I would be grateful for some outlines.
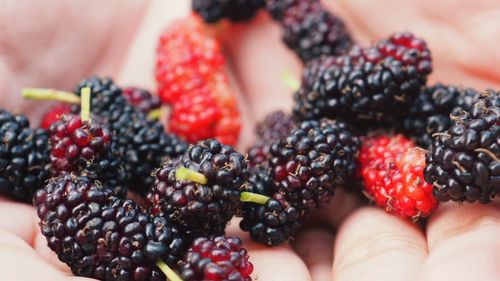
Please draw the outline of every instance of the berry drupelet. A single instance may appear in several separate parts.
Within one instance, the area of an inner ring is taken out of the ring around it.
[[[113,197],[110,189],[103,188],[97,183],[85,177],[68,174],[63,176],[51,179],[44,188],[37,191],[33,199],[40,221],[41,233],[46,237],[49,248],[53,250],[61,261],[67,264],[75,275],[96,278],[100,280],[159,280],[165,280],[165,275],[154,265],[161,260],[173,266],[180,260],[191,239],[164,218],[151,216],[143,211],[131,200],[123,200]]]
[[[359,157],[360,171],[363,181],[364,188],[368,196],[379,206],[385,208],[388,212],[393,213],[402,217],[415,219],[428,216],[437,206],[437,202],[432,193],[432,186],[424,181],[423,174],[423,170],[425,166],[425,154],[422,150],[418,150],[412,141],[401,135],[394,136],[376,136],[363,139],[362,146]]]
[[[402,126],[405,134],[415,139],[417,145],[427,148],[433,141],[432,134],[439,133],[447,130],[451,124],[450,114],[459,115],[461,111],[469,111],[476,100],[480,96],[478,92],[472,89],[464,89],[449,85],[437,84],[433,86],[423,88],[418,95],[409,110],[408,114],[404,117]]]
[[[125,98],[128,103],[132,105],[138,110],[144,113],[147,113],[153,110],[160,108],[161,104],[160,100],[157,96],[152,94],[147,90],[135,87],[126,87],[122,89],[122,94]]]
[[[292,237],[300,226],[303,218],[306,214],[306,210],[297,203],[287,201],[282,194],[278,192],[274,185],[268,169],[261,166],[257,169],[252,170],[248,182],[247,191],[254,193],[272,197],[263,204],[259,204],[252,202],[244,202],[242,205],[240,215],[242,219],[240,223],[240,228],[244,231],[248,231],[252,240],[270,246],[278,245],[286,241]]]
[[[347,55],[336,57],[327,57],[311,63],[304,71],[302,86],[294,95],[295,102],[293,112],[297,120],[319,119],[324,117],[331,118],[340,118],[349,121],[353,124],[364,122],[373,125],[379,121],[394,122],[407,113],[412,103],[425,83],[427,76],[431,71],[431,62],[430,53],[425,42],[409,33],[397,33],[384,40],[380,41],[372,47],[364,49],[359,47],[353,47]]]
[[[184,155],[175,161],[165,161],[163,165],[156,173],[156,182],[147,197],[150,207],[150,212],[155,215],[163,215],[169,219],[184,226],[199,235],[218,235],[223,234],[227,223],[235,215],[240,203],[240,195],[244,188],[248,175],[246,160],[243,155],[235,151],[230,147],[222,144],[216,140],[210,139],[193,144]]]
[[[314,1],[298,1],[293,5],[284,10],[283,17],[280,22],[283,28],[283,42],[298,55],[303,62],[326,55],[329,56],[335,56],[347,53],[353,43],[351,38],[342,20],[337,17],[328,11],[321,5],[319,0]]]
[[[165,133],[163,125],[158,121],[152,120],[148,120],[146,115],[128,103],[122,94],[121,89],[116,86],[111,79],[94,77],[81,81],[74,93],[79,93],[82,87],[90,87],[92,91],[91,108],[91,114],[96,117],[111,129],[113,135],[112,144],[123,159],[123,165],[126,173],[129,177],[127,180],[127,187],[136,192],[145,195],[155,180],[151,175],[155,168],[159,167],[165,157],[176,157],[184,153],[188,145],[174,134]],[[78,113],[80,110],[80,106],[74,106],[73,113]]]
[[[322,208],[328,204],[336,187],[343,185],[353,178],[357,168],[357,161],[360,145],[359,139],[351,133],[351,130],[345,122],[323,119],[319,121],[304,121],[298,125],[285,140],[274,142],[270,147],[270,156],[267,164],[271,170],[271,175],[276,186],[285,196],[287,200],[301,204],[307,209]]]
[[[259,138],[267,142],[268,142],[283,138],[289,135],[289,134],[295,127],[295,123],[291,115],[279,110],[267,114],[263,121],[256,125],[256,133]]]
[[[202,237],[194,240],[182,262],[179,270],[183,281],[197,281],[201,280],[208,281],[250,281],[253,279],[250,276],[253,271],[253,264],[247,260],[249,259],[247,252],[243,247],[242,242],[238,237],[230,237],[218,236],[220,237],[208,238]]]
[[[257,124],[255,132],[257,136],[257,139],[248,151],[248,155],[249,165],[253,167],[261,163],[265,162],[269,153],[269,146],[274,141],[286,138],[295,127],[295,123],[291,115],[279,110],[267,115],[264,120]]]
[[[491,91],[482,95],[469,111],[452,116],[452,125],[447,131],[436,134],[433,142],[426,157],[425,180],[433,186],[433,192],[436,198],[441,201],[471,202],[489,203],[500,191],[500,92]]]
[[[62,116],[70,113],[71,111],[71,104],[61,103],[55,105],[48,110],[42,117],[42,118],[40,122],[40,128],[42,128],[48,130],[51,124],[59,120]]]
[[[75,173],[88,176],[90,179],[98,180],[105,185],[110,187],[114,187],[117,196],[121,197],[125,195],[126,191],[124,187],[126,176],[120,156],[116,152],[117,150],[113,145],[111,132],[107,126],[101,124],[95,120],[83,121],[80,116],[74,115],[64,115],[50,126],[49,132],[50,136],[49,143],[51,147],[50,159],[52,164],[52,176],[56,176],[66,173]]]
[[[259,9],[265,6],[265,0],[192,0],[192,10],[201,16],[205,22],[213,23],[225,18],[235,22],[242,22],[250,20],[256,13]]]
[[[271,16],[275,21],[281,21],[283,18],[285,11],[301,2],[313,2],[317,3],[320,1],[316,0],[266,0],[266,9]]]
[[[48,133],[43,129],[33,129],[29,127],[29,121],[24,115],[14,115],[0,108],[0,194],[5,195],[17,200],[25,202],[31,202],[33,194],[44,182],[49,177],[50,165],[49,156]]]

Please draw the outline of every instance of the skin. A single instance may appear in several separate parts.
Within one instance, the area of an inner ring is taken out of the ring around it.
[[[423,227],[405,221],[376,208],[363,206],[362,200],[352,194],[340,191],[328,209],[318,213],[291,244],[270,248],[252,243],[246,234],[239,232],[236,220],[229,226],[228,234],[241,236],[255,266],[254,277],[260,280],[342,280],[500,280],[500,201],[488,205],[443,203]],[[154,50],[158,33],[173,19],[189,12],[188,1],[154,1],[110,0],[103,2],[78,0],[70,1],[53,0],[42,3],[0,0],[0,106],[12,111],[26,113],[36,125],[37,119],[50,104],[21,101],[19,90],[25,86],[48,87],[69,90],[83,77],[93,74],[112,76],[121,85],[136,85],[154,89]],[[433,53],[434,70],[429,82],[443,82],[483,89],[489,87],[498,89],[500,85],[500,54],[497,49],[500,44],[500,3],[496,1],[416,1],[379,0],[376,4],[368,0],[338,0],[323,2],[344,20],[358,43],[367,44],[398,30],[409,30],[427,40]],[[232,86],[239,97],[245,125],[240,149],[252,141],[251,127],[267,113],[276,109],[290,110],[292,93],[281,81],[284,70],[299,78],[301,64],[280,42],[279,28],[263,13],[250,23],[243,25],[221,24],[217,30],[225,48]],[[47,247],[45,239],[39,231],[35,209],[29,205],[16,203],[4,198],[0,201],[0,273],[2,280],[91,280],[86,278],[74,277]]]

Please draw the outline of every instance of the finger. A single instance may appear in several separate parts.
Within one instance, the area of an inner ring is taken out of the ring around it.
[[[365,201],[356,194],[347,191],[339,188],[335,192],[335,194],[332,199],[328,206],[324,209],[316,210],[312,215],[310,221],[313,221],[313,223],[326,224],[333,228],[337,228],[349,215],[357,209],[365,204]]]
[[[428,242],[430,254],[423,268],[422,280],[437,280],[442,277],[448,280],[500,280],[500,203],[498,202],[489,205],[471,204],[458,205],[454,203],[443,204],[429,220],[427,231]]]
[[[190,7],[190,1],[151,1],[145,13],[143,22],[139,27],[130,48],[128,50],[124,62],[117,78],[117,81],[122,84],[133,85],[149,89],[155,89],[156,83],[154,73],[156,58],[156,50],[160,34],[175,20],[188,14]]]
[[[333,280],[340,281],[354,280],[358,281],[373,280],[397,281],[402,280],[417,280],[421,265],[427,254],[427,246],[425,238],[421,232],[415,225],[376,208],[367,207],[357,211],[346,220],[339,230],[335,244],[333,270]]]
[[[18,203],[14,202],[0,196],[0,214],[2,214],[0,221],[0,228],[13,234],[24,240],[27,244],[31,245],[33,241],[35,234],[35,229],[38,227],[34,219],[36,212],[34,207],[28,204]]]
[[[432,52],[434,69],[431,79],[437,82],[447,82],[467,86],[479,87],[479,89],[500,85],[500,71],[496,66],[500,61],[500,55],[494,47],[500,45],[500,37],[494,36],[500,32],[500,1],[485,1],[480,4],[468,1],[407,1],[387,0],[377,1],[376,4],[369,0],[324,1],[337,12],[347,23],[356,36],[365,39],[363,43],[377,40],[397,31],[411,31],[428,42]],[[462,11],[462,17],[448,11]],[[385,17],[387,13],[391,13],[391,17]]]
[[[317,281],[328,281],[332,280],[331,267],[333,260],[333,252],[334,236],[332,232],[319,229],[313,229],[309,230],[306,230],[298,234],[293,242],[293,247],[297,253],[305,263],[309,270],[312,280]]]
[[[57,254],[48,247],[46,237],[42,235],[39,228],[37,228],[35,234],[32,247],[36,251],[40,258],[44,260],[53,267],[64,273],[71,274],[71,271],[67,264],[63,263],[58,259]]]
[[[242,232],[239,228],[239,219],[233,219],[226,230],[226,235],[238,237],[243,240],[243,247],[249,251],[250,260],[254,266],[254,271],[252,274],[253,280],[280,281],[284,280],[291,281],[307,281],[312,279],[305,264],[295,252],[290,248],[288,244],[284,244],[279,246],[270,247],[253,242],[247,232]]]
[[[40,117],[47,105],[31,101],[21,102],[20,88],[25,87],[46,87],[64,89],[72,89],[77,82],[84,77],[92,74],[115,75],[122,62],[125,53],[136,28],[140,22],[147,3],[143,1],[125,1],[115,0],[104,3],[84,1],[49,1],[45,3],[37,2],[30,3],[24,2],[15,3],[10,1],[1,1],[0,17],[2,26],[0,40],[0,92],[2,106],[12,111],[26,113],[31,117]]]
[[[90,279],[84,278],[73,278],[69,275],[63,274],[55,269],[36,254],[36,253],[24,240],[9,232],[4,230],[0,230],[0,257],[1,279],[6,281],[29,280],[50,280],[59,281],[68,280],[91,281]]]

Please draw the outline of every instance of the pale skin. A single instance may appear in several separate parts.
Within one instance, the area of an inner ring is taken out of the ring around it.
[[[233,223],[227,232],[243,238],[255,267],[253,276],[259,280],[321,281],[372,280],[500,280],[500,200],[488,205],[466,204],[460,206],[453,203],[442,204],[423,228],[388,214],[374,207],[360,207],[360,201],[352,195],[340,192],[327,210],[317,214],[291,244],[270,248],[253,243]],[[188,1],[135,1],[131,0],[97,1],[18,1],[0,0],[0,106],[15,112],[23,112],[30,116],[34,124],[47,105],[22,101],[19,92],[23,86],[49,87],[69,90],[83,77],[93,74],[109,75],[122,84],[140,85],[154,90],[153,63],[157,32],[164,28],[170,20],[187,12]],[[478,88],[500,88],[500,54],[497,49],[500,44],[500,3],[496,1],[428,1],[366,0],[337,0],[324,3],[343,18],[357,41],[367,44],[396,31],[408,30],[427,40],[433,53],[434,67],[431,82],[443,82]],[[229,63],[228,70],[232,78],[232,85],[240,97],[245,124],[241,145],[242,149],[252,141],[252,124],[274,109],[290,109],[292,93],[281,80],[284,69],[299,77],[301,64],[280,42],[278,27],[262,14],[247,25],[223,26],[219,29]],[[39,231],[35,209],[28,205],[0,199],[0,275],[2,280],[92,280],[73,276],[65,265],[47,248],[45,239]]]

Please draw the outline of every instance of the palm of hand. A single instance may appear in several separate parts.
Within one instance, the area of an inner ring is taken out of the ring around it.
[[[498,280],[500,276],[499,264],[500,256],[500,205],[498,201],[488,206],[444,204],[430,219],[425,230],[372,208],[363,208],[350,215],[346,221],[341,221],[359,204],[351,195],[337,194],[331,208],[323,212],[323,227],[326,223],[332,228],[340,228],[333,248],[333,234],[329,231],[310,229],[298,236],[294,244],[296,252],[288,246],[269,248],[252,243],[246,236],[237,230],[236,223],[230,226],[229,233],[243,237],[256,268],[253,276],[263,280],[433,280],[440,278],[451,280]],[[0,68],[1,95],[14,97],[2,100],[2,107],[39,116],[45,107],[19,101],[19,89],[24,86],[36,86],[69,89],[84,76],[95,73],[110,75],[126,82],[145,83],[137,79],[147,66],[147,60],[140,66],[120,68],[142,55],[144,49],[132,48],[128,55],[123,46],[129,45],[135,30],[143,18],[143,12],[148,11],[148,19],[137,36],[147,40],[143,31],[147,26],[165,21],[161,14],[165,5],[181,10],[176,4],[147,3],[111,1],[97,5],[81,2],[35,5],[12,4],[1,0],[0,25],[6,27],[0,39],[0,60],[7,68]],[[478,28],[499,25],[494,4],[467,8],[443,1],[424,3],[416,1],[402,3],[392,0],[379,1],[376,5],[366,0],[336,1],[332,6],[347,23],[356,38],[367,42],[401,29],[411,30],[429,41],[435,60],[435,71],[431,80],[480,87],[500,85],[500,70],[494,67],[500,60],[495,48],[500,42],[494,29]],[[291,104],[290,93],[280,81],[284,69],[299,74],[300,66],[292,55],[279,42],[279,29],[262,16],[251,25],[228,27],[231,38],[223,38],[232,67],[231,72],[238,85],[247,129],[244,133],[245,145],[249,141],[253,123],[272,109],[286,108]],[[35,211],[32,207],[2,199],[0,203],[0,262],[3,266],[2,280],[91,280],[86,278],[74,277],[46,246],[45,238],[40,234]],[[467,11],[466,18],[454,18],[458,14],[445,11]],[[38,32],[30,32],[34,22],[37,23]],[[390,18],[382,15],[391,14]]]

